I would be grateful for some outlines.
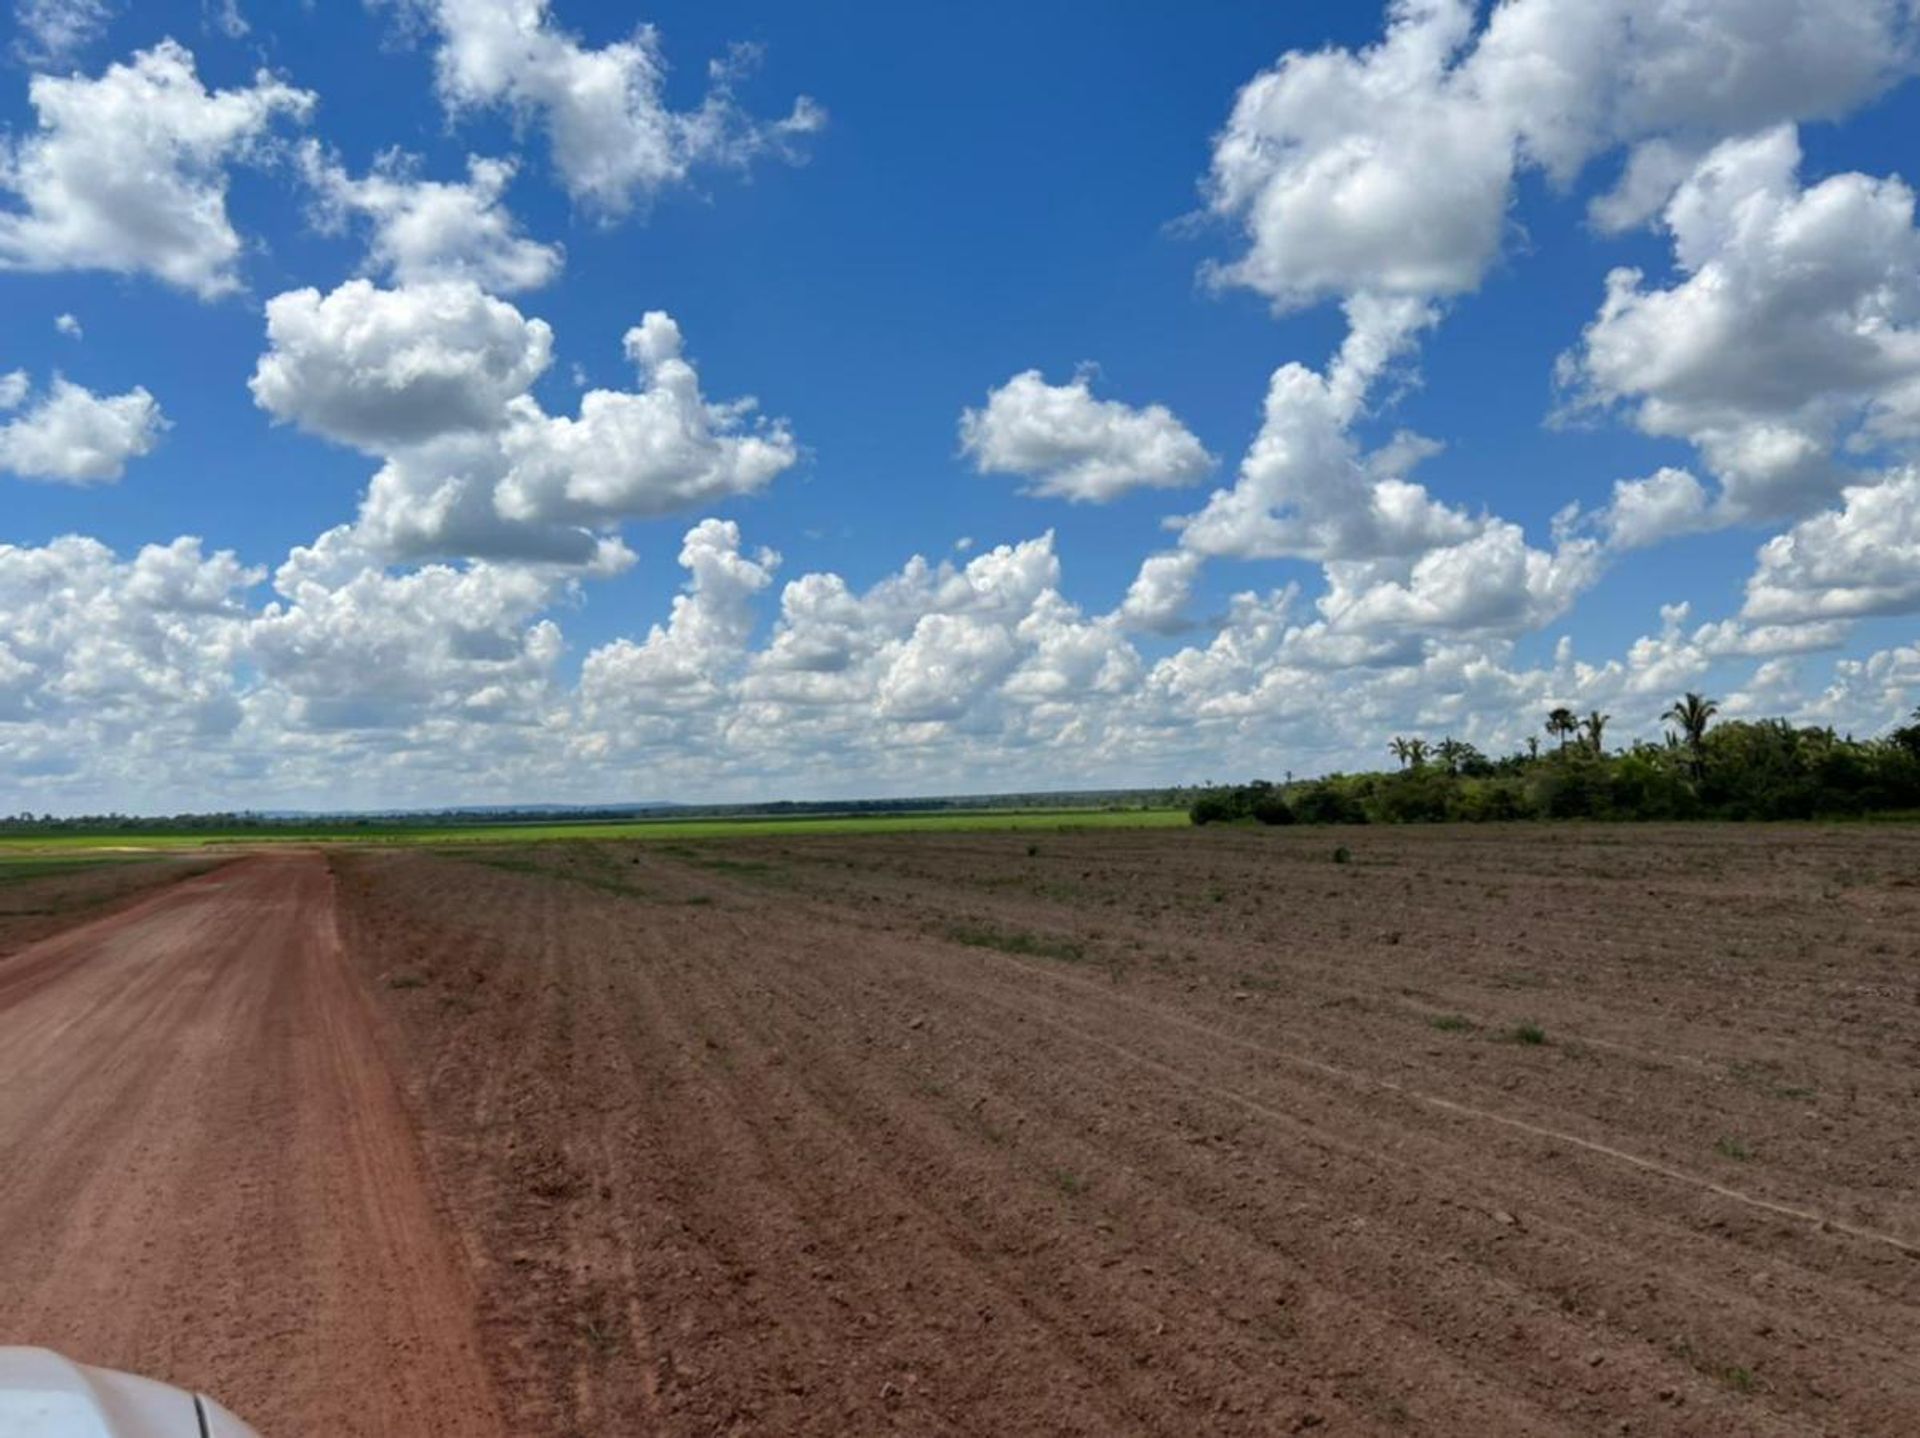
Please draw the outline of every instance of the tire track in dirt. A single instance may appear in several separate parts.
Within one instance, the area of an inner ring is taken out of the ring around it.
[[[318,854],[293,852],[242,859],[97,923],[53,937],[0,965],[0,1343],[45,1343],[78,1358],[211,1392],[273,1438],[327,1435],[486,1435],[503,1433],[474,1332],[469,1284],[447,1239],[376,1034],[376,1017],[337,944],[331,876]]]

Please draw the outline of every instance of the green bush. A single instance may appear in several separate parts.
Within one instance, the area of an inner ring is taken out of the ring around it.
[[[1337,774],[1281,787],[1265,781],[1206,790],[1194,796],[1190,811],[1194,823],[1235,822],[1341,824],[1453,821],[1488,822],[1528,819],[1675,820],[1702,818],[1777,820],[1843,817],[1920,808],[1920,711],[1913,722],[1877,739],[1856,740],[1823,728],[1794,726],[1781,719],[1733,720],[1660,744],[1638,743],[1621,753],[1602,753],[1590,741],[1490,760],[1465,743],[1444,740],[1435,763],[1415,754],[1396,772]]]

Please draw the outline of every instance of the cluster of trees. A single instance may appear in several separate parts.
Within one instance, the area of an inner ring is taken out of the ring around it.
[[[1603,740],[1611,715],[1555,708],[1544,719],[1550,748],[1531,738],[1524,751],[1495,759],[1451,736],[1432,743],[1418,736],[1395,737],[1388,747],[1399,768],[1280,784],[1266,782],[1205,789],[1190,804],[1192,822],[1342,823],[1584,818],[1634,820],[1695,819],[1803,819],[1920,809],[1920,717],[1880,738],[1859,740],[1820,727],[1797,727],[1781,719],[1715,721],[1720,707],[1711,699],[1690,691],[1661,714],[1669,727],[1663,740],[1610,751]]]

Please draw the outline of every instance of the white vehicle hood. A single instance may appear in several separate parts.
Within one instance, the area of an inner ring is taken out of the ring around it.
[[[0,1438],[259,1438],[255,1432],[209,1399],[136,1376],[79,1364],[44,1348],[0,1347]]]

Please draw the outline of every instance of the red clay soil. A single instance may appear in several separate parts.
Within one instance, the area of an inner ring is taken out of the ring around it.
[[[0,961],[0,1342],[34,1341],[213,1392],[276,1438],[314,1434],[1418,1434],[1915,1435],[1920,1413],[1920,830],[1548,827],[975,835],[265,856],[243,860]]]
[[[330,873],[316,853],[243,859],[0,961],[0,1343],[44,1343],[83,1361],[132,1370],[212,1393],[271,1437],[502,1433],[489,1381],[478,1356],[464,1266],[444,1237],[408,1124],[374,1039],[374,1013],[336,944]]]
[[[393,1061],[478,1295],[481,1344],[511,1430],[520,1433],[1469,1434],[1914,1435],[1920,1419],[1920,833],[1903,830],[1511,828],[1504,829],[890,837],[682,847],[563,845],[456,856],[369,853],[337,859],[346,947],[391,1019]]]
[[[114,912],[158,889],[208,870],[222,860],[196,855],[170,856],[61,864],[52,871],[18,875],[17,866],[0,861],[0,958],[51,935]]]

